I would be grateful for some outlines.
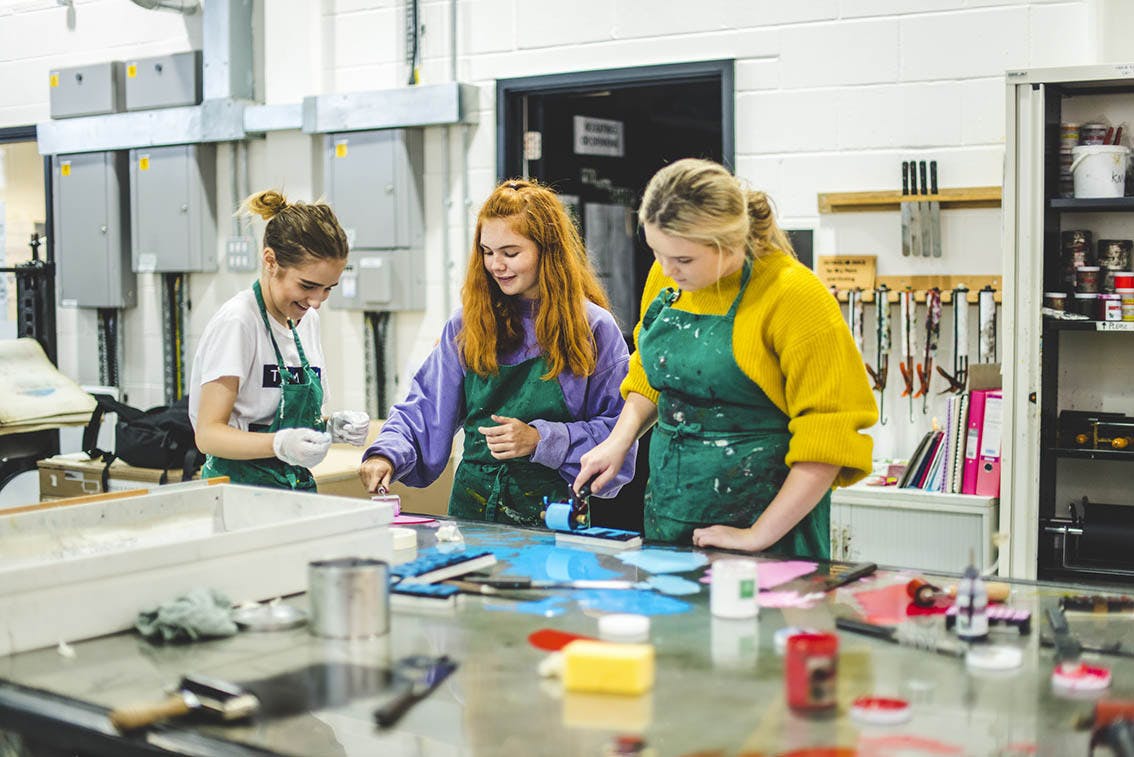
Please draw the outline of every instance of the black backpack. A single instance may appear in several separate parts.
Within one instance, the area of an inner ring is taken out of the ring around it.
[[[106,463],[102,475],[102,489],[107,492],[110,465],[118,458],[135,467],[161,469],[160,484],[166,484],[168,469],[181,468],[183,481],[190,480],[204,462],[204,455],[196,448],[193,428],[188,417],[188,396],[169,405],[156,407],[144,411],[124,404],[105,394],[93,394],[97,405],[84,431],[82,448],[91,459],[99,458]],[[102,417],[105,412],[116,412],[115,450],[111,452],[100,450],[96,445]]]

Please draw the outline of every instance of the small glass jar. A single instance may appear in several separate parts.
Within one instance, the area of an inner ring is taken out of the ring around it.
[[[1097,319],[1101,321],[1123,321],[1122,298],[1118,293],[1114,294],[1100,294],[1098,297],[1098,312]]]
[[[1044,307],[1054,310],[1061,311],[1066,311],[1067,295],[1062,292],[1046,292],[1043,294],[1044,302]]]

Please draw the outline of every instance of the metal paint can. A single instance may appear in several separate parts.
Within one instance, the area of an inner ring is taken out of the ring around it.
[[[1094,264],[1094,256],[1093,233],[1089,230],[1069,230],[1061,232],[1061,249],[1062,275],[1069,288],[1074,288],[1076,281],[1076,270],[1082,266]]]
[[[362,639],[385,635],[389,630],[389,572],[387,563],[373,559],[349,557],[309,562],[308,568],[308,596],[310,607],[309,628],[314,635],[334,639]]]
[[[797,634],[790,637],[786,641],[784,668],[785,674],[785,686],[788,705],[795,710],[806,711],[818,711],[829,710],[835,707],[838,664],[838,637],[831,632]]]

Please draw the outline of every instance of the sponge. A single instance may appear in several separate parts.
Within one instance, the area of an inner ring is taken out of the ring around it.
[[[566,691],[636,695],[643,693],[653,687],[655,668],[654,646],[649,644],[615,643],[586,640],[574,640],[563,648],[563,680]]]

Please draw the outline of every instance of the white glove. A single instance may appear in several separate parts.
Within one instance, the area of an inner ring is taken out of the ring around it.
[[[332,441],[336,443],[347,443],[356,446],[361,446],[365,445],[369,431],[369,425],[370,419],[367,413],[359,411],[338,411],[331,416],[329,427]]]
[[[329,449],[331,442],[331,435],[308,428],[295,428],[275,431],[273,441],[273,450],[277,458],[288,464],[300,466],[310,469],[323,460]]]

